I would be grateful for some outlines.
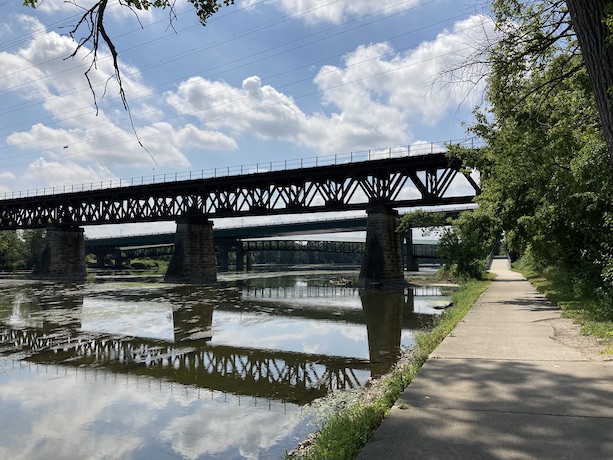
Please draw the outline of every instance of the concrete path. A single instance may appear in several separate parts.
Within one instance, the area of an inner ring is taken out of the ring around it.
[[[553,340],[553,328],[546,320],[560,317],[560,311],[553,306],[520,275],[509,270],[505,259],[495,259],[491,268],[498,276],[464,319],[430,356],[399,402],[409,406],[404,409],[394,408],[359,455],[358,460],[405,459],[478,459],[493,458],[516,459],[613,459],[613,361],[594,361],[576,349],[567,347]]]

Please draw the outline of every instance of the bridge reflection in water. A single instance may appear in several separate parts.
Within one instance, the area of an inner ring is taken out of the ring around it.
[[[160,302],[160,291],[143,289],[127,289],[121,294],[109,292],[97,293],[62,292],[55,298],[51,287],[27,294],[22,290],[4,298],[4,325],[0,330],[0,355],[9,358],[18,357],[32,362],[90,368],[149,377],[229,393],[292,402],[302,405],[337,389],[347,390],[360,388],[369,377],[377,377],[389,370],[399,356],[403,334],[407,337],[404,344],[410,344],[411,331],[423,328],[432,316],[413,313],[415,301],[411,290],[390,292],[361,292],[356,289],[322,286],[302,286],[298,284],[291,287],[187,288],[165,289],[166,298]],[[350,326],[349,334],[366,335],[367,350],[347,350],[346,343],[333,344],[323,350],[289,340],[281,341],[274,331],[275,326],[282,334],[303,334],[299,324],[313,329],[327,323],[334,328]],[[259,331],[265,329],[280,346],[257,344],[267,342],[266,337],[258,337]]]

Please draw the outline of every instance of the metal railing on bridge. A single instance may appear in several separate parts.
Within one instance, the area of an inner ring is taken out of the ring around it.
[[[426,143],[415,145],[400,146],[351,152],[337,154],[249,164],[170,173],[157,174],[127,178],[117,178],[78,184],[74,184],[6,192],[2,195],[4,200],[11,199],[90,191],[107,189],[176,182],[188,180],[224,177],[236,175],[248,175],[264,172],[283,171],[300,168],[326,166],[388,158],[396,158],[406,156],[414,156],[446,152],[449,144],[472,145],[474,139],[459,139],[446,141]]]

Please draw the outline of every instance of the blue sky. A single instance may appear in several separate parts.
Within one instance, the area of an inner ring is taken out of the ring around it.
[[[30,189],[276,161],[466,138],[462,121],[470,121],[473,107],[481,103],[482,81],[477,87],[437,78],[441,70],[462,62],[488,34],[492,24],[474,8],[474,0],[267,0],[239,0],[213,17],[205,28],[200,25],[191,5],[182,0],[176,3],[177,16],[169,28],[169,11],[139,12],[139,17],[114,3],[107,12],[107,26],[120,54],[121,73],[135,129],[121,103],[107,50],[100,49],[96,68],[89,72],[99,107],[97,114],[93,97],[84,73],[92,61],[87,49],[68,59],[76,44],[66,34],[79,16],[79,9],[61,0],[45,0],[37,10],[25,8],[19,0],[0,0],[0,192]]]

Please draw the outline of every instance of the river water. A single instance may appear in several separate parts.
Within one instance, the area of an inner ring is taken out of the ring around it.
[[[43,283],[20,280],[0,281],[0,411],[4,420],[0,432],[0,458],[23,459],[207,459],[280,458],[316,428],[302,408],[333,390],[354,390],[391,369],[402,348],[413,345],[413,332],[424,328],[449,300],[438,288],[429,287],[393,292],[366,292],[330,284],[338,272],[297,273],[256,275],[241,279],[220,276],[218,285],[206,287],[169,285],[132,276],[99,278],[82,285]]]

